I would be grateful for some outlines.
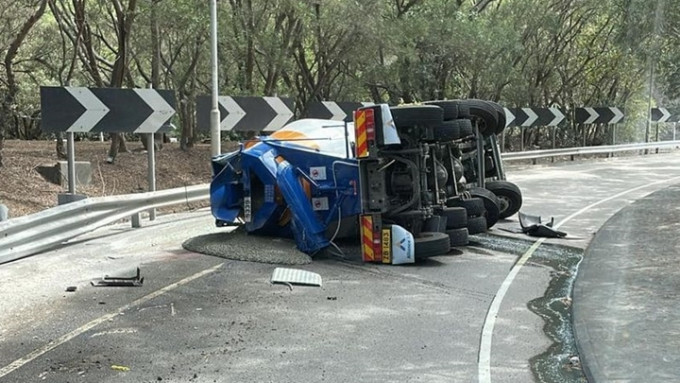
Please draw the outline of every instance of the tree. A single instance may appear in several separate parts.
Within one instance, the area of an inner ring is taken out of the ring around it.
[[[2,151],[4,146],[5,132],[13,117],[16,113],[16,107],[15,102],[20,90],[20,86],[17,82],[15,70],[15,60],[23,43],[33,28],[43,15],[47,4],[47,0],[41,0],[32,2],[27,8],[19,9],[23,11],[29,10],[29,15],[23,22],[16,32],[14,37],[10,42],[3,58],[3,67],[5,74],[5,78],[2,82],[3,89],[1,90],[2,100],[0,104],[0,167],[3,167],[3,162]],[[12,32],[11,21],[8,19],[16,15],[10,16],[8,11],[12,8],[8,7],[3,14],[3,21],[8,21],[4,26],[10,25],[10,33]],[[21,2],[15,1],[10,5],[18,8]]]

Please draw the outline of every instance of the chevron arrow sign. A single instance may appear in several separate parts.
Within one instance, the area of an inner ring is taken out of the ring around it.
[[[558,126],[565,118],[564,113],[558,108],[516,108],[512,109],[505,109],[507,121],[506,126],[520,126],[524,127],[543,126]]]
[[[340,121],[352,121],[354,111],[364,106],[375,105],[369,102],[342,102],[324,101],[322,102],[313,102],[309,103],[305,117],[310,118],[326,119]]]
[[[624,109],[616,107],[600,107],[598,108],[584,107],[575,109],[575,122],[585,124],[617,124],[623,122],[625,116]]]
[[[242,97],[220,96],[218,100],[221,118],[220,125],[220,131],[240,131],[269,132],[278,130],[293,118],[294,102],[292,98],[266,97]],[[210,122],[211,96],[198,96],[197,101],[197,120],[198,128],[202,130],[210,130]]]
[[[41,112],[42,118],[41,129],[46,132],[99,132],[122,133],[155,133],[167,130],[167,123],[175,113],[174,107],[175,103],[174,93],[170,90],[69,87],[41,87]]]
[[[651,111],[651,121],[654,122],[669,122],[673,116],[673,112],[672,114],[668,109],[664,108],[652,108]]]

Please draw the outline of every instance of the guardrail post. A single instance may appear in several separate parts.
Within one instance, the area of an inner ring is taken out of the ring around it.
[[[141,222],[140,213],[136,213],[131,216],[131,220],[132,228],[140,228],[141,226]]]

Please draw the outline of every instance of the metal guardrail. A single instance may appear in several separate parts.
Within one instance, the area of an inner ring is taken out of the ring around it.
[[[0,222],[0,264],[8,262],[53,248],[66,241],[145,210],[209,199],[209,185],[203,184],[173,189],[136,194],[90,198],[51,208],[37,213]],[[569,148],[528,151],[502,154],[503,160],[508,161],[591,154],[603,154],[626,151],[680,148],[680,141],[666,141],[664,142]]]
[[[209,185],[205,184],[152,192],[113,196],[90,198],[62,205],[33,214],[15,218],[0,222],[0,264],[38,253],[52,248],[68,240],[119,220],[149,209],[199,201],[209,198]]]
[[[664,141],[662,142],[626,144],[620,145],[610,145],[586,147],[565,148],[540,150],[518,152],[502,153],[502,159],[505,161],[522,160],[554,157],[563,156],[569,156],[593,154],[605,154],[617,152],[642,150],[667,149],[674,149],[680,147],[680,141]]]

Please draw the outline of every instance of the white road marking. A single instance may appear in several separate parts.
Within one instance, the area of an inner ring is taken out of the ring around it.
[[[480,347],[478,359],[478,383],[491,383],[491,354],[492,340],[495,323],[502,302],[510,286],[521,269],[546,238],[540,238],[524,253],[510,271],[506,277],[495,295],[487,313],[484,323],[480,340]],[[625,195],[629,193],[660,184],[672,182],[680,179],[680,176],[668,179],[646,184],[626,190],[591,204],[571,214],[554,226],[556,229],[572,219],[592,208]]]
[[[149,294],[130,303],[119,308],[116,312],[110,313],[93,320],[82,326],[56,339],[20,358],[0,369],[0,378],[1,378],[30,362],[61,345],[105,322],[113,319],[125,311],[149,301],[181,286],[215,271],[221,267],[224,263],[215,266],[192,275]]]
[[[174,307],[174,303],[172,303],[170,304],[171,312],[171,316],[175,316],[176,314],[175,308]]]

